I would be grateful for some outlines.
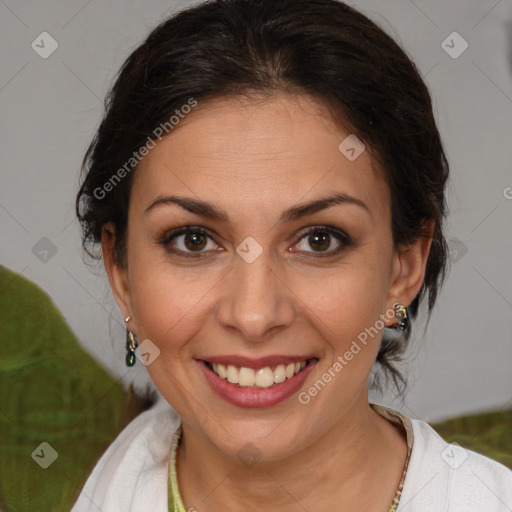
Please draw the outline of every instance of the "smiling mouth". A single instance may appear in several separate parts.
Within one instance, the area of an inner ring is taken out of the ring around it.
[[[299,362],[269,366],[257,369],[232,365],[226,365],[204,361],[207,367],[220,378],[225,380],[236,387],[247,388],[270,388],[275,386],[292,378],[303,371],[311,363],[318,360],[314,358]]]

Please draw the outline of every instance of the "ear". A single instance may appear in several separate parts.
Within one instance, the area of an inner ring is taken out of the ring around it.
[[[388,295],[387,309],[392,308],[394,303],[399,302],[405,306],[408,307],[417,295],[423,283],[425,274],[427,261],[430,251],[435,224],[433,220],[428,220],[423,223],[423,234],[412,243],[398,248],[395,252],[393,259],[393,265],[392,278]]]
[[[112,222],[108,222],[102,228],[102,233],[101,240],[103,260],[109,281],[114,297],[119,307],[124,318],[134,315],[131,302],[131,296],[128,272],[128,269],[120,265],[116,258],[115,249],[115,227]]]

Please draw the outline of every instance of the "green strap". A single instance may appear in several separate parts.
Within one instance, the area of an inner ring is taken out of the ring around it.
[[[169,495],[168,506],[169,512],[186,512],[179,490],[177,479],[176,464],[176,459],[177,447],[181,438],[182,430],[181,424],[174,434],[171,447],[171,452],[169,464]]]

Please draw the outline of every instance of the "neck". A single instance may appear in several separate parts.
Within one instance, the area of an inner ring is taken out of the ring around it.
[[[405,437],[398,429],[371,409],[365,395],[363,400],[356,401],[339,421],[312,443],[302,450],[278,461],[260,461],[252,467],[247,467],[237,459],[227,458],[185,424],[177,459],[179,486],[186,510],[193,509],[203,512],[211,511],[252,510],[280,511],[327,510],[338,510],[349,509],[387,512],[395,494],[402,473],[407,451]]]

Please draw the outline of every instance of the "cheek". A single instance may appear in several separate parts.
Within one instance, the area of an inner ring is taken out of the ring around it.
[[[355,258],[351,263],[339,268],[320,279],[319,275],[303,279],[296,294],[303,299],[304,313],[325,342],[324,346],[325,370],[342,356],[343,372],[337,372],[337,382],[344,382],[345,387],[349,381],[356,387],[365,380],[375,361],[380,345],[384,323],[382,316],[385,312],[389,276],[386,270],[389,266],[385,253],[372,253],[368,251]]]
[[[163,350],[173,349],[179,340],[183,338],[188,326],[197,323],[197,319],[201,306],[201,298],[204,294],[204,284],[200,282],[183,282],[174,274],[154,270],[145,272],[145,276],[139,275],[133,283],[132,289],[133,297],[132,302],[138,330],[144,338],[149,338]]]
[[[389,277],[385,255],[381,258],[376,255],[367,253],[355,255],[352,261],[329,272],[324,272],[322,276],[313,274],[302,280],[298,294],[308,306],[330,326],[335,333],[341,329],[363,327],[368,326],[368,322],[374,323],[375,317],[382,313],[386,303],[388,289]]]
[[[180,321],[192,307],[194,302],[193,286],[191,293],[185,292],[183,288],[179,283],[179,276],[170,272],[170,266],[161,263],[155,256],[155,248],[149,248],[139,244],[133,243],[130,248],[128,264],[132,306],[137,330],[138,337],[149,338],[162,349],[162,341],[168,336],[172,336],[174,330]]]
[[[159,348],[159,355],[146,369],[155,385],[166,399],[179,411],[186,416],[188,396],[186,382],[194,364],[191,356],[192,342],[204,321],[204,317],[201,313],[201,298],[204,294],[204,289],[200,288],[201,280],[195,283],[182,282],[175,273],[159,271],[157,268],[149,266],[144,271],[139,273],[133,284],[133,307],[139,341],[148,339]]]

